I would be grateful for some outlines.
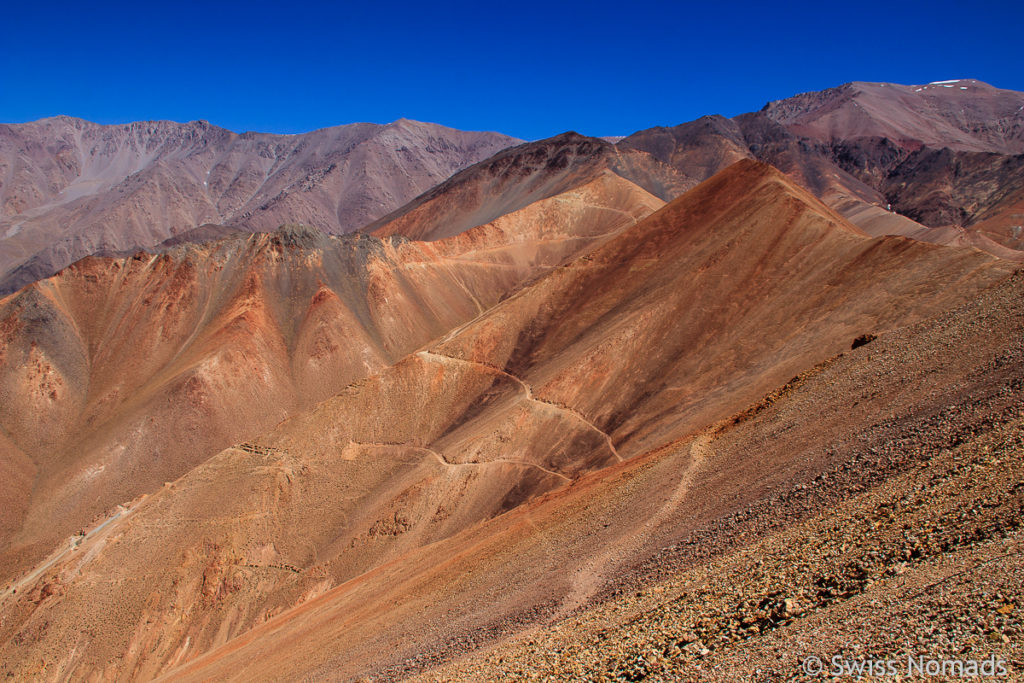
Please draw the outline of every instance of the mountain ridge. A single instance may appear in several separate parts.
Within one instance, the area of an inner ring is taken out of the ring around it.
[[[404,217],[432,192],[446,194],[441,184],[461,169],[482,162],[519,141],[494,133],[461,131],[403,118],[387,124],[352,123],[291,135],[230,131],[201,120],[184,123],[153,121],[104,126],[73,117],[57,116],[34,122],[0,125],[0,291],[12,291],[87,254],[148,248],[207,223],[229,224],[243,230],[270,230],[295,219],[337,234],[358,229],[401,231]],[[756,158],[776,164],[833,205],[878,229],[941,243],[953,239],[1017,260],[1019,214],[1012,199],[999,209],[1005,216],[995,217],[996,204],[973,205],[974,197],[936,186],[944,206],[936,212],[935,201],[897,193],[914,160],[949,144],[955,153],[1024,154],[1024,94],[998,89],[973,78],[915,86],[856,81],[767,103],[761,110],[729,119],[709,115],[680,125],[640,130],[616,142],[586,137],[611,149],[592,150],[593,163],[604,163],[666,201],[741,158]],[[29,163],[2,144],[35,127],[58,129],[29,144],[37,150],[50,139],[52,160]],[[77,147],[83,130],[119,132],[128,142],[100,141],[110,158],[103,167],[90,164]],[[504,208],[496,205],[477,216],[462,215],[441,232],[421,226],[422,234],[447,235],[493,220],[504,211],[523,207],[530,194]],[[242,149],[192,168],[179,156],[201,157],[209,144]],[[1013,173],[997,178],[1002,196],[1019,193],[1021,182]],[[185,152],[166,154],[166,138],[176,131]],[[568,133],[547,140],[568,144],[574,134]],[[440,166],[424,161],[437,154],[447,158]],[[453,135],[464,141],[456,151],[448,141]],[[407,158],[410,149],[418,149],[421,160]],[[985,227],[971,230],[984,213]],[[884,215],[893,212],[920,225]],[[290,161],[273,161],[281,153]]]
[[[438,125],[401,120],[388,124],[348,124],[295,135],[237,133],[203,122],[145,122],[108,126],[60,116],[40,122],[0,125],[0,267],[6,292],[53,272],[80,257],[102,250],[145,248],[205,223],[228,223],[250,230],[270,230],[287,221],[304,221],[332,233],[350,232],[422,192],[465,165],[486,157],[517,140],[494,133],[458,131]]]

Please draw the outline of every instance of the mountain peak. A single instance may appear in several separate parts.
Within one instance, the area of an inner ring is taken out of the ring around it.
[[[765,215],[811,216],[815,223],[837,232],[866,237],[865,233],[823,203],[811,193],[772,165],[754,159],[746,158],[735,162],[668,204],[658,214],[677,217],[667,222],[673,231],[676,225],[685,226],[706,221],[712,215],[731,215],[740,205],[755,206]],[[783,220],[777,224],[782,229],[789,225]]]
[[[770,118],[799,136],[829,142],[840,139],[886,138],[900,145],[911,147],[926,146],[966,151],[978,151],[1014,154],[1024,152],[1024,140],[1019,132],[1007,128],[1002,122],[1024,108],[1024,93],[1002,90],[975,79],[959,79],[916,85],[904,85],[888,83],[853,82],[818,92],[811,92],[768,103],[762,111]]]

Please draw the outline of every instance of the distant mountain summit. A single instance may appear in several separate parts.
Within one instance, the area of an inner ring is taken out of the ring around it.
[[[64,116],[24,124],[0,125],[0,291],[9,291],[46,276],[88,254],[147,247],[204,224],[227,224],[254,231],[272,230],[282,223],[301,222],[335,234],[350,232],[395,209],[461,169],[519,141],[498,133],[464,131],[402,119],[386,125],[359,123],[323,129],[295,136],[247,132],[238,134],[202,121],[183,123],[159,121],[106,126]]]
[[[734,117],[708,116],[673,127],[657,127],[635,133],[617,144],[618,148],[648,152],[686,178],[700,181],[746,157],[774,165],[871,235],[904,235],[923,241],[974,246],[1004,258],[1022,260],[1024,210],[1024,93],[998,89],[973,78],[916,85],[854,82],[769,103],[759,111]]]
[[[819,92],[807,93],[767,104],[763,110],[769,117],[796,134],[824,141],[883,137],[903,146],[947,147],[957,151],[993,152],[1004,154],[1024,153],[1024,93],[999,89],[975,79],[958,79],[919,85],[854,82]]]
[[[115,254],[242,232],[268,231],[287,223],[301,223],[335,235],[359,230],[431,240],[454,235],[589,182],[608,170],[667,202],[739,160],[754,159],[773,165],[871,235],[902,235],[939,244],[969,244],[1005,258],[1024,260],[1024,93],[999,89],[972,78],[913,85],[856,82],[771,102],[758,111],[731,118],[711,115],[675,126],[650,128],[621,139],[588,138],[571,132],[528,144],[498,133],[460,131],[403,118],[386,125],[358,123],[293,135],[234,133],[202,121],[179,123],[160,121],[104,126],[65,116],[0,127],[0,295],[47,276],[88,254]]]

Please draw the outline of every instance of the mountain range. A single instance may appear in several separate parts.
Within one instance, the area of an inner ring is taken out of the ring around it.
[[[488,158],[520,141],[495,133],[468,133],[405,119],[387,125],[351,124],[300,135],[238,134],[205,123],[147,122],[105,127],[65,116],[37,122],[0,127],[0,289],[9,291],[53,273],[85,255],[153,248],[168,239],[226,234],[230,228],[263,232],[288,222],[303,222],[331,234],[373,230],[390,211],[406,212],[429,199],[422,192],[444,193],[443,179],[482,160],[494,174],[531,157],[520,150]],[[602,162],[667,201],[741,157],[772,163],[874,234],[902,234],[940,243],[960,242],[992,251],[1021,248],[1021,155],[1024,151],[1023,96],[970,79],[917,86],[858,83],[769,103],[759,112],[728,119],[714,115],[674,127],[642,130],[613,144],[590,137],[591,149],[569,149],[551,161],[565,166],[565,176],[528,191],[549,197],[588,167]],[[492,209],[450,225],[445,234],[482,224],[534,195],[510,196],[493,186],[489,190],[501,197]],[[529,154],[553,154],[558,137]]]
[[[237,134],[202,121],[182,124],[164,121],[105,126],[62,116],[30,123],[0,126],[0,271],[7,291],[55,272],[87,254],[142,249],[208,224],[227,224],[252,231],[272,230],[287,222],[304,222],[336,235],[350,232],[398,207],[460,169],[519,141],[500,134],[465,132],[403,119],[387,125],[349,124],[298,135]]]
[[[231,133],[202,122],[101,126],[66,117],[0,127],[0,252],[7,294],[0,306],[0,671],[15,680],[602,680],[737,680],[768,672],[778,681],[800,674],[801,658],[858,642],[867,650],[903,654],[907,632],[934,656],[1018,656],[1024,463],[1024,277],[1024,95],[968,79],[911,86],[861,82],[769,103],[759,111],[644,130],[615,141],[568,133],[532,142],[408,121],[342,126],[297,136]]]

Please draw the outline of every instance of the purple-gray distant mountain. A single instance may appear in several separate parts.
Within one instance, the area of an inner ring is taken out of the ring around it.
[[[52,273],[89,253],[145,248],[204,224],[226,224],[254,231],[270,230],[286,222],[302,222],[335,234],[351,232],[393,210],[458,171],[520,141],[492,132],[468,132],[402,119],[387,125],[356,123],[295,135],[233,132],[202,121],[183,123],[160,121],[107,126],[62,116],[23,124],[0,125],[0,291],[10,291]]]

